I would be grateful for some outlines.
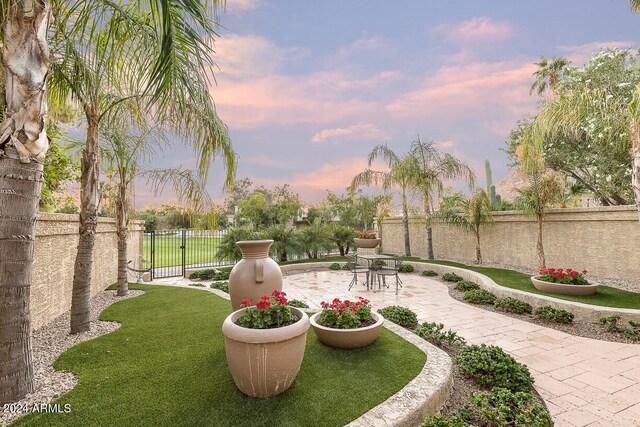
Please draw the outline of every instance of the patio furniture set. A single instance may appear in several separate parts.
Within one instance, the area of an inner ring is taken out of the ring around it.
[[[358,281],[358,274],[366,274],[365,282],[367,289],[376,292],[375,286],[377,281],[379,291],[383,287],[390,288],[386,281],[387,277],[394,277],[396,286],[396,296],[400,287],[402,289],[402,282],[398,275],[402,260],[399,256],[395,256],[375,254],[368,254],[360,255],[347,256],[347,265],[351,273],[353,273],[353,277],[349,285],[349,291]]]

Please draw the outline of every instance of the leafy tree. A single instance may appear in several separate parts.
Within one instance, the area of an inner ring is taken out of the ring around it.
[[[482,260],[480,240],[481,235],[480,231],[483,224],[493,224],[492,207],[489,197],[485,190],[478,190],[468,199],[463,197],[451,198],[441,211],[436,214],[435,218],[449,224],[473,233],[476,239],[476,264],[481,264]]]
[[[145,234],[156,230],[158,225],[158,221],[157,214],[153,212],[142,212],[137,215],[137,219],[144,220]]]
[[[261,186],[254,189],[246,198],[237,201],[238,210],[235,217],[240,221],[247,220],[255,227],[259,229],[279,224],[287,224],[293,221],[298,214],[302,204],[297,195],[291,193],[289,185],[287,184],[281,186],[277,186],[271,191]]]
[[[49,210],[55,207],[56,202],[55,193],[64,191],[68,182],[77,180],[79,176],[79,167],[77,162],[73,156],[67,154],[64,149],[58,143],[52,142],[49,147],[44,165],[44,180],[39,204],[40,210]]]

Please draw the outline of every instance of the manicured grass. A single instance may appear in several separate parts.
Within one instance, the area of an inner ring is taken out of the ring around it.
[[[430,263],[463,268],[483,274],[489,277],[499,285],[532,293],[560,299],[578,302],[593,305],[620,308],[627,308],[640,309],[640,293],[636,293],[601,285],[593,296],[569,296],[553,294],[537,290],[533,285],[528,275],[518,272],[510,270],[495,268],[474,266],[470,266],[454,262],[437,260],[424,260],[411,258],[411,261]]]
[[[55,362],[55,369],[70,371],[79,377],[78,386],[55,402],[71,405],[71,413],[31,414],[17,421],[15,425],[55,426],[142,425],[290,426],[331,425],[342,426],[393,395],[420,372],[427,357],[418,349],[385,329],[377,341],[367,348],[349,351],[330,348],[319,343],[311,330],[308,334],[306,353],[298,378],[291,389],[276,397],[264,400],[250,398],[237,390],[227,369],[221,324],[230,311],[229,302],[210,293],[197,290],[145,285],[131,285],[131,289],[144,289],[145,295],[116,303],[102,313],[102,320],[118,320],[123,326],[113,333],[71,348]]]
[[[210,263],[217,261],[215,257],[219,244],[219,239],[215,237],[194,237],[190,236],[186,238],[187,249],[185,254],[186,258],[186,265]],[[154,267],[165,267],[182,265],[182,251],[180,248],[182,241],[182,237],[172,237],[156,236],[155,241],[156,248],[155,253]],[[151,241],[150,237],[144,236],[143,248],[144,258],[148,261],[152,262],[151,251]]]

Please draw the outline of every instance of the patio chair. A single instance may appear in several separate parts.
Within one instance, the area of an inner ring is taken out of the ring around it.
[[[366,274],[366,282],[368,285],[369,279],[369,268],[363,265],[359,265],[357,255],[353,256],[347,256],[347,266],[350,272],[353,273],[353,277],[349,285],[348,291],[356,284],[357,286],[358,274]]]
[[[402,260],[398,257],[393,257],[395,258],[381,260],[382,264],[379,269],[376,269],[375,272],[378,283],[379,290],[383,286],[389,289],[389,286],[386,282],[386,277],[394,276],[396,281],[396,296],[398,293],[399,288],[402,288],[402,282],[398,275],[399,269],[402,264]]]

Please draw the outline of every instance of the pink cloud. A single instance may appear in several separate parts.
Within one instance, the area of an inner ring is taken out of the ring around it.
[[[337,142],[347,140],[355,140],[378,141],[382,142],[389,139],[389,135],[378,128],[374,125],[367,123],[360,123],[358,124],[341,128],[335,128],[325,129],[315,134],[312,138],[312,142],[316,143],[333,142]]]
[[[603,49],[612,48],[630,48],[635,44],[631,41],[609,41],[605,42],[593,42],[580,45],[563,45],[558,47],[559,50],[573,63],[570,65],[579,67],[586,63],[590,59],[591,55]]]
[[[463,42],[476,42],[499,41],[504,40],[514,35],[515,31],[508,22],[496,22],[487,17],[475,17],[471,19],[455,25],[444,24],[439,26],[434,29],[435,32],[444,34],[446,37]]]
[[[435,144],[436,147],[442,150],[450,149],[455,145],[454,141],[448,140],[447,141],[443,141],[437,142]]]

